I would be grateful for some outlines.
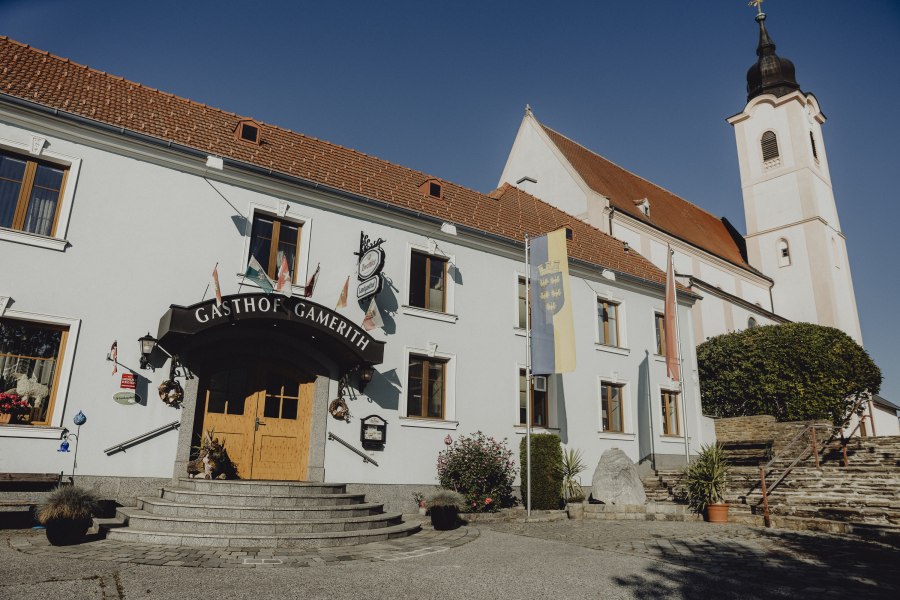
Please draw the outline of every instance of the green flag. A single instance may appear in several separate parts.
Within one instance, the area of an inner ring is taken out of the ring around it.
[[[266,272],[255,257],[251,256],[246,270],[245,277],[255,282],[265,293],[269,294],[273,293],[275,287],[273,281],[267,276]]]

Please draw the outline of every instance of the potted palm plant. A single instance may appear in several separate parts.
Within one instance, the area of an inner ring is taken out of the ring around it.
[[[724,502],[727,485],[729,466],[726,459],[723,446],[719,444],[701,446],[701,451],[693,462],[685,468],[685,481],[687,489],[687,495],[690,506],[699,513],[705,513],[707,522],[718,523],[728,522],[728,505]]]
[[[582,503],[584,499],[584,492],[578,479],[578,475],[585,469],[581,451],[571,448],[562,452],[562,462],[559,470],[562,477],[562,496],[566,503],[566,507],[569,518],[577,519],[582,518],[584,509]]]
[[[442,489],[429,495],[425,501],[425,505],[429,512],[433,527],[437,530],[448,530],[456,527],[459,512],[463,507],[465,500],[461,494],[452,490]]]
[[[92,523],[92,517],[99,511],[99,499],[96,493],[90,490],[72,485],[58,487],[50,493],[37,509],[37,519],[46,529],[46,535],[51,544],[60,546],[78,543],[84,536]]]

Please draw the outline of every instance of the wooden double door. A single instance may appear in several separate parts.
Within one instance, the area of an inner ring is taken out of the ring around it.
[[[212,430],[215,437],[224,443],[229,456],[238,469],[238,476],[243,479],[300,481],[306,479],[310,437],[314,382],[314,378],[301,376],[284,369],[259,367],[255,368],[238,367],[213,373],[209,378],[200,396],[203,400],[203,431]]]

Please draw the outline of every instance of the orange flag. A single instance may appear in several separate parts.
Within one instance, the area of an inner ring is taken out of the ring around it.
[[[666,282],[664,321],[666,363],[668,375],[671,379],[681,381],[678,360],[677,325],[676,308],[677,310],[675,277],[674,270],[674,252],[669,248]]]
[[[344,284],[341,292],[336,306],[336,310],[347,306],[348,289],[350,277],[348,276]]]

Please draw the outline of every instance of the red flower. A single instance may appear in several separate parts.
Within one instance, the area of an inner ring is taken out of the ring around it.
[[[492,502],[492,499],[489,497],[488,496],[485,500],[485,504],[488,505]]]

